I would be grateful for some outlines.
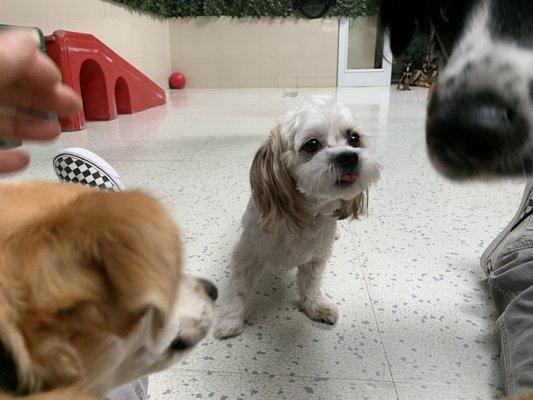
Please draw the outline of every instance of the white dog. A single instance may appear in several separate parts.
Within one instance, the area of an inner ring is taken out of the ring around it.
[[[360,132],[349,109],[328,96],[317,96],[293,112],[287,114],[255,154],[250,173],[252,195],[242,220],[244,231],[233,252],[231,277],[215,329],[215,337],[226,338],[240,334],[244,327],[244,320],[252,308],[255,293],[259,280],[265,272],[298,267],[297,280],[300,297],[300,305],[304,313],[313,320],[334,325],[339,317],[336,306],[325,299],[321,291],[321,279],[334,242],[337,220],[349,217],[354,218],[365,212],[368,187],[379,179],[380,171],[379,164],[366,148],[366,137]]]

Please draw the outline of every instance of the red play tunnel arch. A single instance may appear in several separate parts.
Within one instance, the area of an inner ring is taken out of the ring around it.
[[[133,114],[132,108],[129,88],[127,83],[125,79],[121,76],[116,80],[115,87],[115,97],[117,112],[119,114]]]
[[[81,94],[83,101],[85,117],[88,120],[107,120],[111,119],[108,100],[106,93],[106,84],[104,72],[96,60],[88,59],[83,62],[83,63],[80,69],[80,84]]]

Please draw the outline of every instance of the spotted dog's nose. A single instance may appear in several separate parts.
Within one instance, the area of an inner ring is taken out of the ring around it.
[[[527,128],[525,120],[510,106],[496,94],[488,92],[461,95],[457,98],[441,99],[437,92],[432,96],[428,110],[428,117],[426,130],[428,147],[431,153],[445,163],[455,168],[470,167],[477,164],[490,162],[503,152],[523,145],[527,138]]]

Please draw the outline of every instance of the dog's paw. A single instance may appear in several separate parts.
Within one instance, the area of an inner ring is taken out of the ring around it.
[[[303,312],[311,319],[315,321],[331,325],[333,325],[337,322],[339,314],[338,309],[335,305],[325,300],[321,300],[316,302],[306,302],[301,305]]]
[[[341,230],[337,227],[335,231],[335,234],[334,239],[337,240],[341,237]]]
[[[224,316],[217,319],[214,328],[214,336],[219,339],[224,339],[233,337],[237,336],[241,334],[244,328],[244,322],[241,318],[237,317],[232,317]]]

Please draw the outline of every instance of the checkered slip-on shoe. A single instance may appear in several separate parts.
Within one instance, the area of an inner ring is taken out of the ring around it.
[[[116,191],[123,191],[124,187],[117,173],[107,162],[97,155],[85,149],[79,148],[68,148],[63,150],[53,158],[53,166],[57,176],[60,181],[77,183],[105,190]]]
[[[481,256],[480,263],[482,269],[488,277],[493,270],[497,267],[497,261],[499,256],[506,248],[509,243],[513,241],[512,234],[513,232],[522,222],[533,214],[533,183],[527,183],[520,205],[514,217],[499,235],[490,243]]]

